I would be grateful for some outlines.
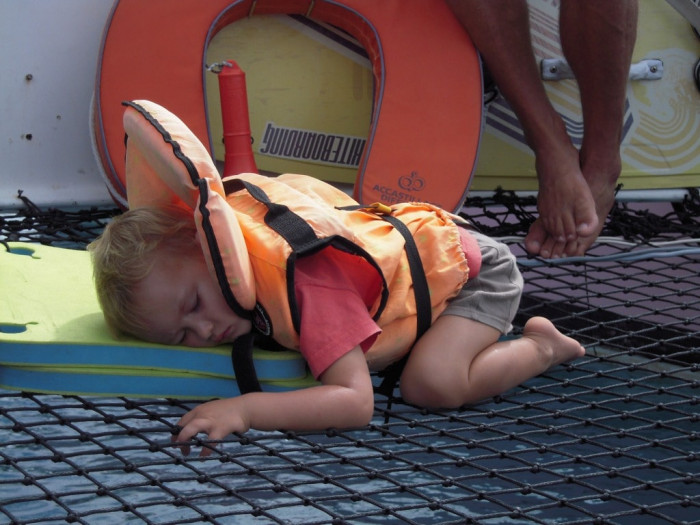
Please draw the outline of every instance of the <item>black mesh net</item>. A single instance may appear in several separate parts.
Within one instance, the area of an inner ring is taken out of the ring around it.
[[[700,522],[698,368],[700,364],[700,240],[698,192],[691,189],[682,203],[616,204],[601,238],[586,257],[548,261],[526,256],[520,241],[534,217],[535,202],[503,191],[485,199],[471,199],[464,211],[485,233],[505,239],[517,255],[527,285],[515,332],[532,315],[544,315],[587,347],[586,357],[555,368],[492,400],[454,411],[423,410],[377,394],[373,423],[365,428],[312,433],[256,432],[231,436],[219,443],[193,443],[214,449],[209,458],[183,457],[170,441],[178,418],[194,404],[182,401],[76,397],[0,391],[0,521],[14,523],[421,523],[598,523],[643,524]],[[24,240],[80,248],[92,239],[116,210],[42,211],[25,199],[23,209],[0,216],[0,240]]]

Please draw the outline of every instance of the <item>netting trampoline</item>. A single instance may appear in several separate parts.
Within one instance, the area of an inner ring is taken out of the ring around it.
[[[422,410],[377,393],[373,422],[363,429],[319,432],[254,432],[230,436],[222,442],[198,441],[192,445],[213,448],[209,458],[183,457],[170,441],[176,421],[193,404],[182,400],[78,397],[0,390],[0,522],[18,523],[254,523],[303,524],[379,523],[446,524],[469,523],[617,523],[621,524],[700,523],[699,403],[700,331],[700,195],[689,189],[683,199],[673,203],[617,203],[599,241],[585,257],[549,261],[525,256],[521,239],[534,217],[535,200],[504,192],[470,200],[464,211],[484,232],[507,241],[516,255],[527,284],[515,332],[533,315],[544,315],[587,347],[586,357],[555,368],[496,398],[455,411]],[[41,210],[24,197],[23,208],[1,215],[0,241],[28,241],[80,249],[96,236],[116,210]]]

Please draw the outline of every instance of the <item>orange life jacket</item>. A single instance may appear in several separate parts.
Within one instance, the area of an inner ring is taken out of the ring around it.
[[[383,211],[376,208],[360,208],[357,203],[343,192],[317,179],[301,175],[284,175],[273,178],[252,174],[243,174],[223,180],[227,199],[243,232],[255,281],[256,303],[261,310],[255,318],[259,329],[287,348],[298,348],[299,313],[294,292],[294,265],[296,260],[325,248],[336,249],[346,258],[363,260],[365,271],[372,274],[378,271],[384,283],[384,293],[376,298],[370,312],[383,331],[366,354],[371,369],[380,369],[404,355],[411,347],[417,336],[417,307],[411,265],[420,263],[428,285],[427,299],[430,309],[429,324],[443,311],[448,300],[456,295],[468,278],[468,264],[461,246],[459,233],[451,215],[429,204],[404,203],[391,206]],[[412,263],[405,248],[407,241],[394,224],[386,221],[388,217],[402,221],[415,245],[420,260]]]
[[[222,180],[203,145],[176,116],[151,101],[128,102],[123,123],[127,134],[127,187],[130,207],[176,205],[193,211],[205,257],[213,278],[218,282],[229,306],[241,316],[251,318],[257,330],[287,348],[298,348],[299,313],[294,292],[294,269],[296,260],[324,249],[338,250],[343,256],[360,262],[367,273],[380,275],[384,285],[369,311],[383,331],[366,354],[370,367],[379,370],[405,355],[417,338],[444,309],[448,300],[455,296],[467,281],[469,266],[462,249],[456,216],[429,204],[406,203],[390,206],[362,207],[344,192],[322,181],[303,175],[285,175],[270,177],[254,174],[242,174]]]

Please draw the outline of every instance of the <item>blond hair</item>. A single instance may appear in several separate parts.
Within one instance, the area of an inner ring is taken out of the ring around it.
[[[134,302],[134,293],[137,287],[152,270],[156,259],[156,253],[162,250],[175,254],[187,254],[199,249],[196,237],[196,229],[192,213],[176,207],[164,208],[146,208],[130,210],[114,218],[107,226],[102,234],[88,246],[93,261],[93,276],[99,302],[109,329],[117,337],[142,333],[147,328],[143,316],[136,310]]]

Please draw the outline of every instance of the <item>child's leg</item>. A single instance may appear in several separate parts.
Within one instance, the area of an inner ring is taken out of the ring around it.
[[[451,315],[442,315],[416,344],[412,350],[400,381],[401,393],[405,400],[419,406],[451,408],[478,401],[504,392],[558,364],[583,356],[585,351],[578,342],[560,333],[549,320],[541,317],[532,318],[526,323],[522,338],[498,342],[499,331],[489,326],[473,320]]]

